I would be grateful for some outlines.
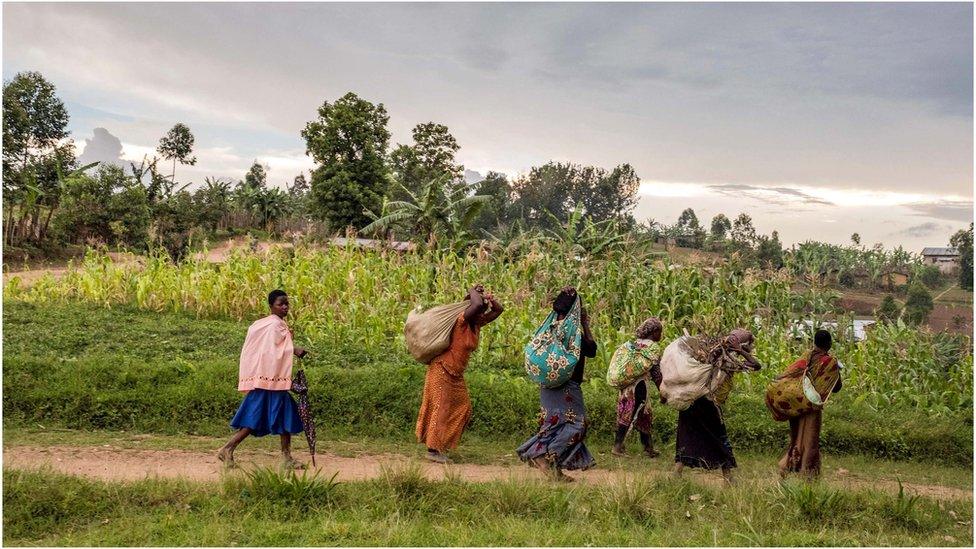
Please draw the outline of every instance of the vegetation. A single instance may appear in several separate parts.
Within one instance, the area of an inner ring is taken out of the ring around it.
[[[962,230],[958,231],[950,240],[950,245],[956,248],[960,255],[960,262],[959,281],[960,287],[969,290],[973,290],[973,273],[974,269],[973,260],[973,223],[971,223],[968,231]]]
[[[98,482],[51,473],[4,470],[4,545],[373,545],[529,545],[792,545],[971,545],[971,501],[947,502],[891,495],[870,490],[838,491],[827,486],[790,484],[768,487],[746,484],[732,489],[714,490],[690,482],[636,477],[606,486],[556,486],[541,482],[500,481],[468,484],[450,478],[440,481],[427,480],[416,466],[387,470],[383,476],[371,481],[333,484],[328,479],[268,472],[230,476],[217,485],[192,485],[183,482],[148,480],[124,484]]]

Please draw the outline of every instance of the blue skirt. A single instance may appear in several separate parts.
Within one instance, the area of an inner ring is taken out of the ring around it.
[[[520,458],[525,461],[542,456],[562,470],[585,470],[595,466],[595,461],[584,443],[588,425],[580,384],[572,380],[561,386],[553,389],[541,388],[541,396],[540,430],[516,450]]]
[[[303,428],[297,405],[287,390],[272,391],[263,389],[254,389],[248,392],[231,422],[233,429],[250,428],[253,436],[261,437],[270,434],[280,435],[288,433],[292,434],[301,433]]]

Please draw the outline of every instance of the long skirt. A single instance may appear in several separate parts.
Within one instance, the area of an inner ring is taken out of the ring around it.
[[[544,458],[559,469],[572,470],[586,470],[596,465],[595,460],[584,444],[588,425],[581,387],[578,382],[570,381],[564,385],[553,389],[541,388],[540,397],[541,401],[540,426],[538,432],[519,447],[517,452],[521,460],[526,461],[540,457]]]
[[[252,389],[248,392],[231,422],[231,427],[235,429],[247,428],[251,429],[251,435],[259,437],[271,434],[280,435],[302,433],[303,427],[296,403],[287,390]]]
[[[434,362],[428,367],[416,429],[417,440],[428,448],[441,452],[458,447],[462,434],[472,417],[472,408],[468,391],[463,376],[453,376],[439,362]]]
[[[817,410],[789,420],[790,428],[790,441],[785,454],[778,464],[781,474],[796,472],[812,477],[818,477],[821,469],[820,436],[822,421],[822,410]]]
[[[617,405],[617,427],[630,427],[632,422],[634,430],[644,434],[650,434],[652,426],[653,416],[650,404],[647,400],[647,381],[642,379],[621,390]],[[635,419],[635,412],[638,408],[639,410]]]
[[[711,469],[736,467],[736,462],[719,407],[705,396],[698,398],[688,409],[679,412],[677,425],[675,461],[689,467]]]

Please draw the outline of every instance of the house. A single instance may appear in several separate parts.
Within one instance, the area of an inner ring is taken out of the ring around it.
[[[909,280],[909,274],[906,270],[896,269],[887,272],[882,275],[882,282],[886,287],[891,288],[903,286],[907,285]]]
[[[938,267],[940,272],[948,274],[958,270],[960,263],[960,258],[958,250],[952,247],[925,247],[922,251],[923,263],[927,265],[934,265]]]

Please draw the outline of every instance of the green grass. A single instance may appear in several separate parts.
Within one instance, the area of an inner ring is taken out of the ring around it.
[[[42,426],[90,430],[104,429],[167,434],[226,435],[227,423],[241,400],[236,390],[237,359],[246,324],[223,320],[203,320],[182,314],[158,314],[123,307],[110,309],[78,304],[29,304],[7,300],[4,309],[4,345],[3,406],[5,426]],[[357,349],[335,348],[313,349],[314,357],[306,363],[321,436],[403,440],[411,438],[425,370],[396,349],[383,359],[366,360]],[[972,464],[972,415],[932,416],[913,408],[876,409],[859,401],[855,391],[844,391],[834,397],[826,412],[822,444],[827,452],[961,464]],[[521,375],[485,370],[473,362],[467,374],[475,415],[467,435],[477,439],[517,442],[535,430],[539,390]],[[768,452],[785,444],[786,425],[771,421],[761,399],[762,387],[743,378],[725,410],[730,435],[737,450]],[[608,443],[614,424],[616,391],[590,372],[584,388],[593,441]],[[655,404],[655,437],[664,445],[674,439],[675,412]]]
[[[902,545],[972,545],[972,502],[938,502],[924,498],[908,499],[869,490],[840,491],[821,484],[809,486],[792,482],[781,486],[758,486],[745,483],[730,489],[709,489],[688,481],[636,479],[609,486],[558,486],[543,482],[501,481],[471,484],[452,479],[431,482],[414,466],[389,471],[373,481],[335,484],[323,477],[284,476],[266,471],[249,478],[235,475],[218,484],[195,485],[186,482],[149,480],[123,484],[91,481],[42,471],[4,470],[4,545],[293,545],[578,545]]]

